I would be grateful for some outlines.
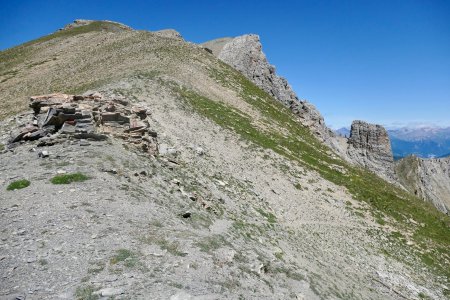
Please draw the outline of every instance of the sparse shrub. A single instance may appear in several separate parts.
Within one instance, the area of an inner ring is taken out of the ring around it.
[[[85,181],[89,179],[89,177],[81,173],[74,173],[70,174],[66,174],[58,175],[55,176],[51,179],[51,183],[56,184],[69,184],[73,182],[80,182]]]
[[[171,242],[163,238],[162,238],[155,241],[159,245],[162,250],[165,250],[171,254],[177,256],[184,256],[187,254],[179,250],[180,243],[179,245],[179,243],[175,241]]]
[[[204,252],[211,253],[220,248],[223,246],[227,245],[229,243],[220,235],[213,235],[215,236],[210,236],[205,238],[195,244],[199,247],[200,251]]]
[[[30,181],[25,179],[21,179],[13,182],[8,185],[7,190],[9,191],[26,188],[27,187],[30,185]]]
[[[273,214],[269,212],[266,212],[262,209],[258,209],[260,208],[256,209],[256,211],[260,213],[260,214],[266,218],[269,223],[276,223],[277,219],[276,221],[276,216]]]
[[[79,300],[94,300],[99,299],[99,296],[95,294],[94,295],[95,289],[90,285],[88,286],[78,287],[76,290],[75,295],[76,299]]]
[[[283,258],[283,254],[285,253],[281,252],[276,252],[275,254],[274,252],[274,256],[279,260],[282,260]]]
[[[124,262],[125,267],[133,267],[135,266],[137,262],[137,258],[135,253],[130,250],[126,249],[120,249],[116,251],[116,255],[111,258],[109,262],[113,265],[116,264],[120,262]]]

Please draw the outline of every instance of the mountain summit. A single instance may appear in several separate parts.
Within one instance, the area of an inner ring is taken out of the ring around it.
[[[383,127],[355,121],[350,138],[338,137],[326,127],[320,114],[309,102],[297,98],[285,79],[279,77],[263,53],[259,38],[255,35],[221,39],[199,45],[187,42],[175,30],[151,31],[133,30],[119,23],[87,20],[76,22],[52,34],[10,49],[0,52],[0,144],[0,179],[1,245],[0,264],[4,274],[0,286],[1,298],[22,299],[31,295],[37,299],[432,299],[448,298],[450,218],[420,197],[423,193],[415,193],[401,185],[397,179],[386,133]]]

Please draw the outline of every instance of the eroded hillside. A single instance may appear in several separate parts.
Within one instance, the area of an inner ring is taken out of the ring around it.
[[[29,96],[57,92],[89,95],[98,90],[101,101],[126,100],[131,106],[147,107],[149,128],[156,133],[157,153],[152,155],[128,146],[122,139],[111,135],[105,140],[80,139],[57,132],[58,143],[38,146],[39,140],[15,144],[0,154],[1,213],[2,239],[0,265],[5,274],[0,287],[1,297],[25,296],[40,299],[71,298],[88,299],[112,296],[118,299],[193,299],[331,299],[441,299],[448,296],[449,260],[449,218],[430,205],[363,169],[351,166],[318,140],[290,111],[239,73],[200,46],[185,42],[174,33],[165,34],[128,30],[112,23],[94,22],[83,26],[70,28],[0,53],[1,85],[1,142],[6,145],[11,136],[34,119],[29,107]],[[50,180],[58,175],[84,174],[88,180],[55,186]],[[23,177],[31,182],[27,188],[6,191],[8,185]],[[38,157],[45,150],[49,157]]]

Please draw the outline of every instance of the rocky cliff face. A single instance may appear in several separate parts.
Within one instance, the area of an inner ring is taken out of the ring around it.
[[[444,213],[449,214],[450,208],[450,157],[435,159],[423,159],[415,156],[411,156],[400,160],[395,164],[396,173],[401,184],[409,191],[422,199],[430,201],[437,208]]]
[[[259,36],[254,34],[250,34],[232,38],[223,38],[211,41],[202,45],[211,50],[213,54],[226,63],[230,65],[243,74],[250,80],[273,97],[291,109],[293,113],[297,116],[301,124],[307,127],[320,139],[328,145],[339,152],[338,143],[332,139],[335,137],[334,132],[327,127],[323,117],[315,106],[305,100],[300,100],[292,89],[286,79],[276,74],[275,67],[269,63],[263,51]]]
[[[350,136],[348,140],[348,145],[347,154],[352,161],[376,173],[381,174],[390,179],[394,179],[393,161],[393,156],[389,138],[387,132],[383,126],[372,124],[362,121],[354,121],[351,127]]]
[[[204,44],[207,48],[211,43],[215,45],[213,52],[220,59],[233,67],[245,75],[249,79],[272,96],[288,106],[294,101],[298,101],[298,99],[286,80],[275,73],[275,67],[269,64],[264,53],[262,51],[262,46],[258,35],[251,34],[229,39],[222,39],[216,42],[211,42]]]
[[[393,161],[389,139],[384,128],[378,125],[372,125],[358,121],[354,123],[353,137],[347,143],[347,139],[338,136],[326,126],[323,116],[311,103],[299,99],[285,79],[277,75],[274,67],[268,61],[263,51],[259,36],[251,34],[232,38],[224,38],[208,42],[203,45],[212,51],[214,55],[240,72],[262,89],[289,108],[297,116],[300,123],[308,128],[323,142],[329,146],[341,156],[351,162],[367,168],[375,172],[381,172],[388,178],[393,178],[392,165]],[[385,165],[389,166],[387,171]]]

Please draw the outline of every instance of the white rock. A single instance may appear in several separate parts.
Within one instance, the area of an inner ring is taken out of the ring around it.
[[[179,292],[176,294],[171,296],[170,299],[171,300],[191,300],[195,298],[191,295],[185,292]]]
[[[198,156],[199,154],[200,156],[204,154],[205,152],[203,148],[199,147],[198,146],[195,150]]]
[[[96,292],[96,294],[98,294],[102,296],[103,297],[108,297],[120,295],[124,293],[123,289],[119,288],[105,288]]]

